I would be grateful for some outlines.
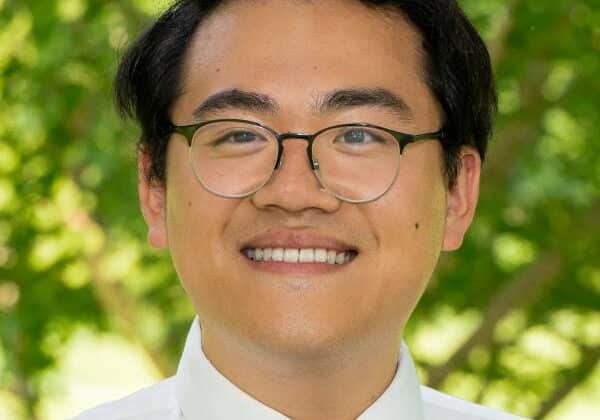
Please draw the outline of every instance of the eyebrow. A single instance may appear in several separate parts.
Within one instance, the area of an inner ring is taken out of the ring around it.
[[[322,97],[317,97],[316,104],[316,111],[319,113],[324,113],[343,110],[355,107],[363,107],[367,106],[381,108],[399,117],[406,119],[412,119],[413,115],[412,109],[408,105],[405,100],[388,90],[383,88],[353,88],[351,89],[342,89],[331,92]]]
[[[319,114],[367,106],[380,108],[398,117],[409,120],[413,118],[413,112],[404,99],[384,88],[348,88],[331,91],[323,95],[316,95],[312,107],[314,112]],[[233,109],[259,113],[275,114],[279,112],[279,106],[275,100],[267,95],[259,93],[237,89],[230,89],[213,94],[203,101],[195,110],[193,114],[195,118],[202,119],[207,113],[213,113],[228,109]]]
[[[219,92],[210,96],[201,103],[195,110],[193,114],[196,118],[201,118],[204,114],[216,112],[227,109],[237,109],[254,112],[263,113],[276,113],[278,109],[276,102],[268,95],[236,89],[232,89]]]

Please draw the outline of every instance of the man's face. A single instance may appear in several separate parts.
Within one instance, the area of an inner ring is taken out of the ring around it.
[[[173,135],[168,148],[166,188],[144,186],[159,204],[164,190],[164,212],[157,210],[154,220],[145,212],[150,225],[150,241],[156,246],[168,246],[182,282],[203,322],[265,348],[298,352],[317,351],[388,334],[399,334],[425,288],[442,248],[456,248],[465,229],[447,229],[448,193],[443,175],[441,146],[437,140],[410,144],[403,152],[398,177],[388,192],[376,201],[364,204],[347,204],[322,190],[308,163],[305,139],[289,139],[284,142],[283,164],[267,185],[250,197],[239,199],[221,198],[203,189],[194,177],[188,161],[187,141],[181,135]],[[419,34],[407,23],[350,1],[289,2],[273,1],[236,1],[222,7],[201,25],[190,45],[184,66],[183,92],[171,112],[172,121],[179,126],[199,121],[192,115],[197,106],[209,96],[232,88],[270,96],[277,105],[277,112],[252,111],[231,106],[203,115],[202,119],[241,118],[260,122],[280,132],[311,133],[331,125],[353,122],[366,122],[413,134],[439,130],[442,118],[438,107],[424,80]],[[406,101],[411,114],[401,117],[382,106],[350,106],[324,113],[315,113],[315,100],[337,89],[385,89]],[[320,248],[358,251],[356,258],[344,265],[251,262],[242,252],[243,248]]]

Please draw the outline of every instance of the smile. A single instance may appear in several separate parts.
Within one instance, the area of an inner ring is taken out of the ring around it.
[[[340,265],[345,264],[351,261],[357,256],[357,252],[353,250],[349,250],[340,252],[335,250],[330,250],[322,248],[279,248],[246,248],[241,251],[247,258],[253,261],[262,262],[302,263],[319,263],[333,265]]]

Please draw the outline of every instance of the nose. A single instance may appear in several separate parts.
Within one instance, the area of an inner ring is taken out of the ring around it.
[[[335,212],[341,206],[341,201],[322,187],[312,170],[307,151],[308,143],[306,139],[289,138],[284,140],[282,144],[283,150],[281,161],[277,170],[275,170],[269,182],[253,195],[251,199],[254,205],[259,208],[278,208],[291,213],[296,213],[311,209],[315,209],[329,213]]]

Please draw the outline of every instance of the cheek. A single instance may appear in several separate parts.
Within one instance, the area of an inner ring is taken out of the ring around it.
[[[169,249],[174,266],[185,289],[192,297],[203,295],[197,291],[210,286],[210,282],[215,282],[215,274],[220,266],[225,264],[225,257],[222,233],[226,227],[232,211],[232,203],[206,192],[197,182],[189,168],[186,151],[174,143],[168,154],[167,167],[168,171],[167,182],[167,224]]]
[[[446,207],[446,196],[441,175],[428,173],[425,169],[421,171],[409,168],[407,176],[399,178],[387,194],[374,204],[371,214],[369,218],[374,221],[374,228],[379,234],[382,249],[401,258],[403,254],[419,258],[428,258],[430,254],[439,254],[444,230]]]
[[[388,295],[386,302],[390,303],[389,310],[403,315],[411,312],[425,289],[436,265],[441,251],[445,221],[446,206],[443,180],[435,176],[417,177],[424,182],[412,183],[406,177],[404,185],[395,185],[379,202],[375,202],[368,217],[372,220],[373,230],[377,232],[379,247],[378,269],[382,277],[383,292]]]
[[[182,191],[178,188],[170,194],[168,213],[169,247],[173,264],[182,285],[191,300],[193,305],[201,316],[215,312],[214,308],[230,306],[231,297],[227,290],[228,279],[223,276],[231,256],[227,254],[223,239],[223,232],[227,225],[226,210],[219,208],[212,198],[208,197],[203,201],[204,194],[198,191],[198,187],[194,186],[188,191]],[[190,198],[189,191],[196,191],[196,195]]]

